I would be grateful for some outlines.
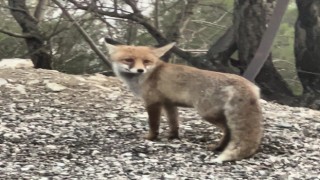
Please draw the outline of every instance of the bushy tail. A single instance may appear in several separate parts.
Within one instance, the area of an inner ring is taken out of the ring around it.
[[[253,99],[248,101],[248,105],[247,103],[246,106],[240,106],[234,107],[230,104],[226,105],[225,111],[225,115],[228,127],[230,131],[230,140],[228,144],[221,154],[213,161],[217,162],[230,161],[243,159],[248,157],[252,155],[256,152],[259,147],[261,141],[262,135],[262,116],[261,109],[259,103],[257,99]],[[227,102],[234,105],[232,101]]]

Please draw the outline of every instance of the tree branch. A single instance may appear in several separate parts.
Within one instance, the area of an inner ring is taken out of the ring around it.
[[[37,5],[34,13],[34,17],[39,21],[41,21],[44,15],[44,13],[47,7],[46,5],[47,5],[48,0],[39,0],[38,4]]]
[[[149,23],[148,19],[141,14],[134,13],[122,14],[117,13],[119,12],[113,11],[106,11],[101,9],[95,8],[97,9],[90,9],[89,5],[84,5],[75,0],[66,0],[71,3],[77,8],[83,10],[89,11],[89,10],[93,11],[97,14],[124,19],[131,20],[138,23],[144,27],[153,38],[157,41],[159,45],[157,46],[161,46],[166,44],[172,42],[172,40],[167,38],[154,26],[150,23]],[[182,58],[191,64],[197,67],[205,69],[213,69],[212,64],[208,61],[202,58],[192,56],[191,52],[186,52],[175,46],[171,51],[172,52],[178,56]],[[197,2],[197,0],[187,0],[191,3]]]
[[[107,43],[114,45],[122,45],[125,43],[122,43],[113,39],[105,37],[106,38],[104,38]]]
[[[141,14],[141,11],[137,8],[136,4],[137,3],[131,0],[124,0],[125,3],[129,5],[135,14]]]
[[[88,43],[91,48],[99,57],[110,69],[111,67],[111,63],[105,56],[98,48],[93,41],[85,31],[79,24],[69,13],[64,7],[58,0],[52,0],[62,11],[69,20],[74,23],[75,26],[84,38],[87,43]]]
[[[114,12],[106,11],[102,10],[95,7],[95,9],[92,9],[92,6],[88,5],[83,5],[79,3],[75,0],[66,0],[71,3],[79,9],[89,11],[93,11],[98,14],[103,15],[114,17],[128,19],[133,15],[129,13],[127,14],[120,14],[116,12],[112,11]]]
[[[170,28],[167,28],[171,30],[167,33],[167,35],[168,39],[172,41],[178,41],[181,37],[182,32],[185,28],[190,19],[190,18],[193,13],[193,9],[198,2],[198,0],[188,0],[184,2],[185,4],[181,11],[176,15],[176,19],[175,22],[173,22]]]
[[[0,7],[5,8],[11,10],[19,11],[24,13],[28,13],[27,14],[29,13],[25,10],[20,8],[17,8],[9,6],[3,6],[1,5]]]
[[[29,16],[27,17],[35,21],[38,21],[29,13],[30,12],[26,10],[21,8],[18,8],[10,6],[4,6],[2,7],[7,8],[11,11],[18,11],[22,13],[25,13],[25,15]]]
[[[154,16],[154,25],[158,30],[159,26],[159,0],[155,0],[154,7],[155,5]]]
[[[0,32],[7,35],[14,37],[21,38],[29,38],[34,37],[30,34],[20,34],[12,32],[10,32],[6,30],[0,29]]]

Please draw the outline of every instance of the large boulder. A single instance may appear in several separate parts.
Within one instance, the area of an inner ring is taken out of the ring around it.
[[[9,68],[13,69],[20,68],[33,68],[34,66],[31,60],[29,59],[11,58],[13,59],[2,59],[0,62],[0,69]]]

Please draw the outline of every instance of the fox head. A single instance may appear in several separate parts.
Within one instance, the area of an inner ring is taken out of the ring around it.
[[[153,48],[145,46],[135,46],[121,45],[117,45],[117,46],[106,43],[106,46],[109,52],[110,57],[112,61],[113,67],[114,70],[116,74],[119,73],[125,73],[142,74],[147,72],[151,70],[156,66],[159,61],[161,61],[160,58],[162,56],[168,51],[175,45],[175,43],[171,43],[159,48]]]

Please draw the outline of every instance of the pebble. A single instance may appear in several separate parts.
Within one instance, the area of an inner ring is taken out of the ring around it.
[[[41,83],[40,82],[40,80],[36,79],[35,80],[31,80],[25,83],[28,85],[32,85]]]
[[[293,127],[293,125],[288,123],[282,122],[279,124],[277,124],[277,127],[284,128],[289,128]]]
[[[51,150],[56,150],[57,148],[57,146],[53,145],[48,145],[47,144],[46,149]]]
[[[15,143],[20,142],[21,138],[19,135],[20,134],[12,133],[5,133],[3,136],[4,138],[10,141]]]
[[[95,151],[92,151],[91,155],[94,156],[95,156],[100,153],[98,150],[93,150]]]
[[[15,90],[22,94],[26,94],[27,93],[24,85],[18,84],[14,87]]]
[[[27,165],[22,167],[21,166],[21,171],[28,171],[33,169],[36,167],[33,165]]]

